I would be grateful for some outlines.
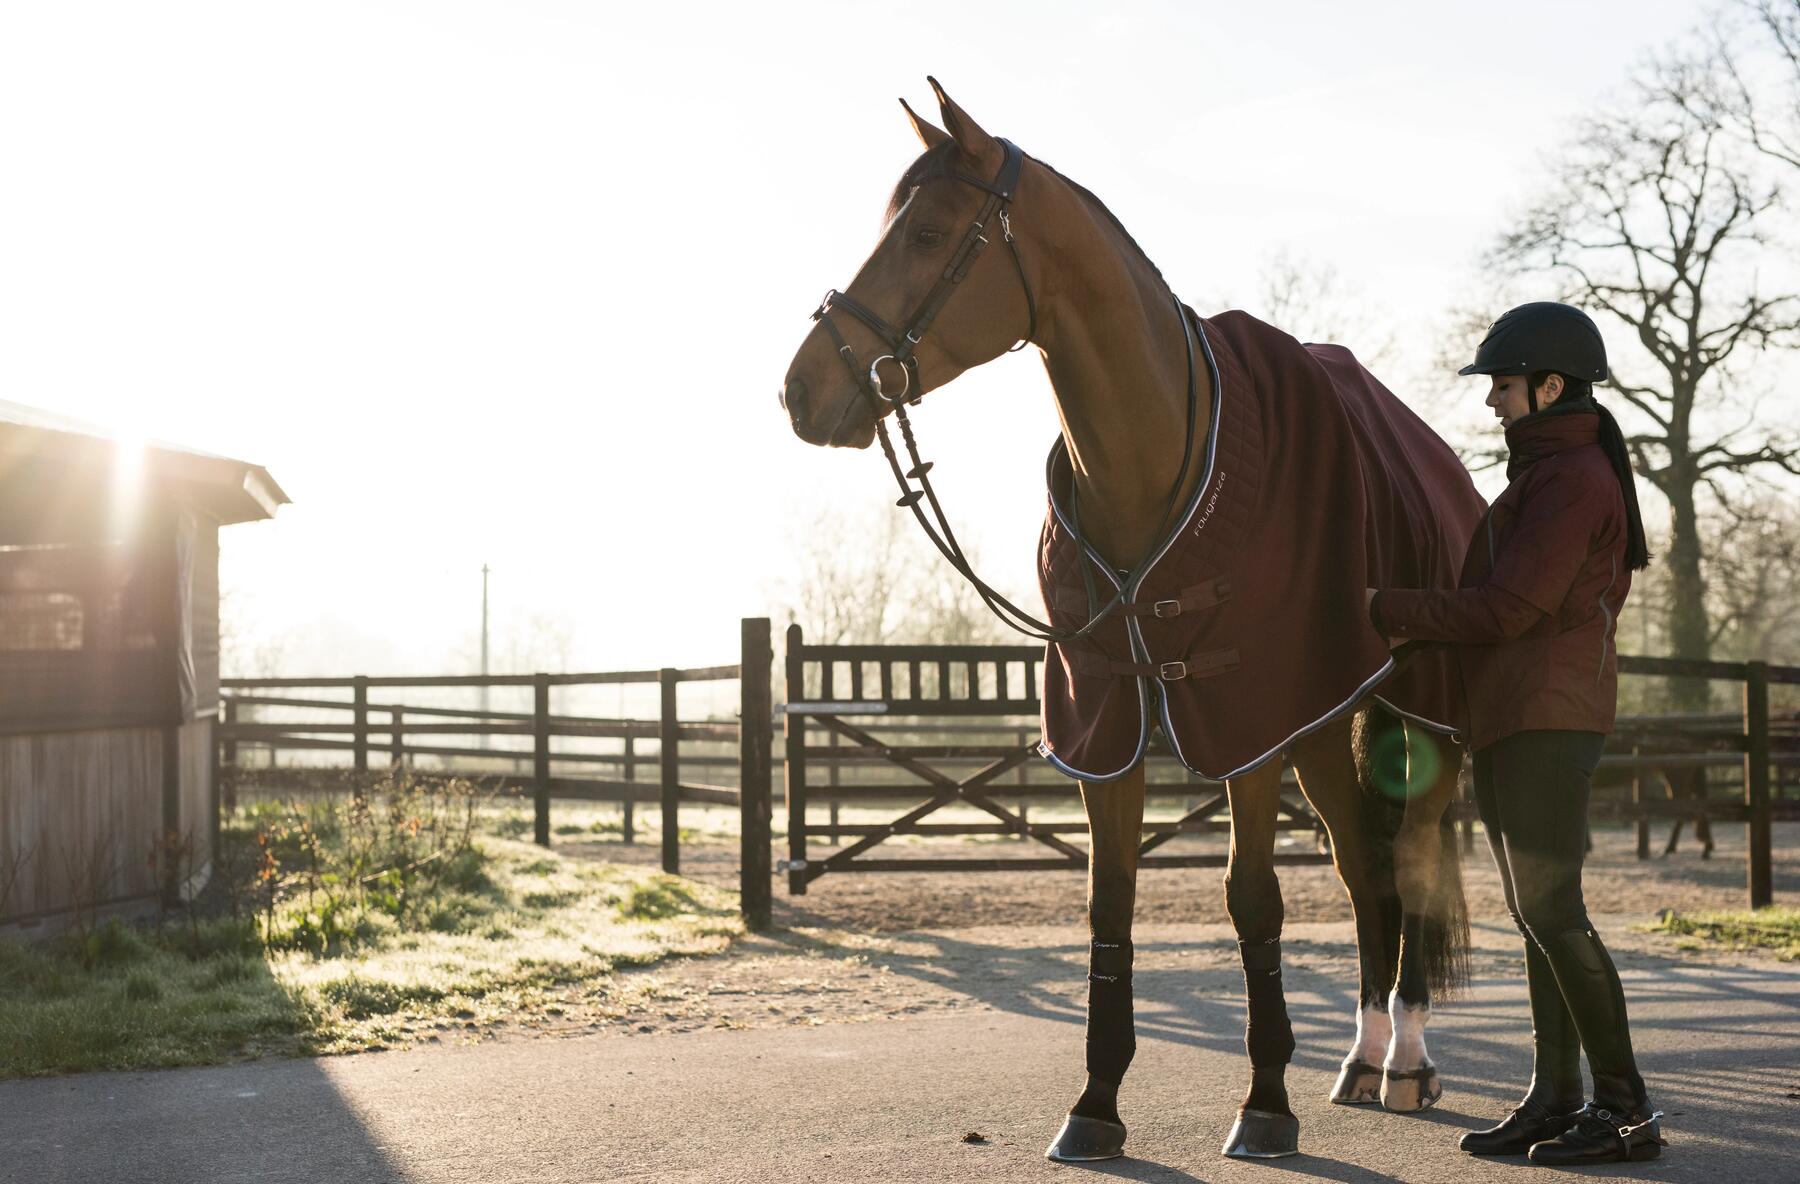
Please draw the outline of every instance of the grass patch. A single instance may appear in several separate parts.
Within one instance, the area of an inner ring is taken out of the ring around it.
[[[742,929],[735,894],[650,870],[570,859],[510,835],[516,828],[477,810],[465,819],[392,786],[361,801],[258,802],[224,823],[217,877],[242,865],[230,901],[212,900],[219,914],[203,920],[193,908],[152,925],[109,922],[37,942],[0,941],[0,1079],[96,1069],[131,1069],[214,1063],[258,1055],[306,1055],[391,1047],[437,1031],[469,1029],[554,1009],[561,991],[602,981],[618,968],[724,949]]]
[[[1677,942],[1682,949],[1700,949],[1709,946],[1769,953],[1779,959],[1789,961],[1800,960],[1800,908],[1772,907],[1755,911],[1709,912],[1685,915],[1670,911],[1663,914],[1655,924],[1644,927],[1646,931],[1664,933],[1684,940]]]

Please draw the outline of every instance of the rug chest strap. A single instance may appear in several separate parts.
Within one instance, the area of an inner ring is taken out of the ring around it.
[[[1125,676],[1152,677],[1164,681],[1177,681],[1188,678],[1204,678],[1223,674],[1239,668],[1239,651],[1234,647],[1194,653],[1181,660],[1158,663],[1132,663],[1115,661],[1091,651],[1063,648],[1070,664],[1077,673],[1099,677],[1121,677]]]
[[[1182,589],[1176,597],[1161,600],[1123,603],[1114,611],[1127,616],[1170,618],[1189,612],[1212,608],[1231,599],[1231,589],[1226,577],[1220,576]],[[1057,584],[1054,593],[1054,608],[1084,613],[1089,608],[1085,589],[1076,585]]]

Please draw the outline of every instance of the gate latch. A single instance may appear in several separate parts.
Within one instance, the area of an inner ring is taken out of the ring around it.
[[[808,861],[804,859],[777,859],[774,864],[774,870],[778,872],[789,871],[804,871],[808,866]]]

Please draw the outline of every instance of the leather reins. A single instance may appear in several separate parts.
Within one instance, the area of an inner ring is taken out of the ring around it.
[[[921,459],[906,408],[923,398],[916,351],[925,333],[988,244],[986,225],[996,217],[1015,265],[1028,312],[1027,332],[1008,352],[1020,351],[1036,335],[1036,307],[1012,230],[1010,208],[1025,156],[1014,143],[1002,138],[1003,162],[992,183],[956,170],[946,175],[984,191],[988,196],[952,258],[917,307],[906,328],[897,328],[859,301],[835,289],[829,290],[811,317],[826,328],[859,391],[871,401],[879,442],[902,493],[896,505],[910,509],[928,538],[946,559],[974,588],[986,607],[1008,628],[1046,642],[1072,641],[1089,635],[1113,612],[1163,614],[1158,606],[1126,605],[1126,594],[1153,561],[1191,468],[1198,401],[1192,329],[1179,299],[1173,297],[1176,315],[1184,330],[1187,368],[1187,429],[1182,463],[1149,552],[1124,576],[1115,595],[1099,609],[1086,545],[1082,537],[1074,484],[1070,490],[1071,524],[1081,563],[1090,619],[1078,629],[1062,629],[1024,611],[976,575],[957,540],[928,477],[934,464]],[[829,314],[840,308],[870,328],[889,350],[864,368]],[[892,407],[912,467],[903,470],[886,427],[884,404]],[[883,361],[898,364],[904,382],[897,394],[888,394],[879,374]]]

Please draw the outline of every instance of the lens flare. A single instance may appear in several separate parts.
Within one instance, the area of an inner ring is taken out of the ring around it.
[[[1436,745],[1420,745],[1409,754],[1403,730],[1395,729],[1377,738],[1371,750],[1372,771],[1377,788],[1386,796],[1395,801],[1407,801],[1426,792],[1436,781],[1441,770],[1442,758]]]

